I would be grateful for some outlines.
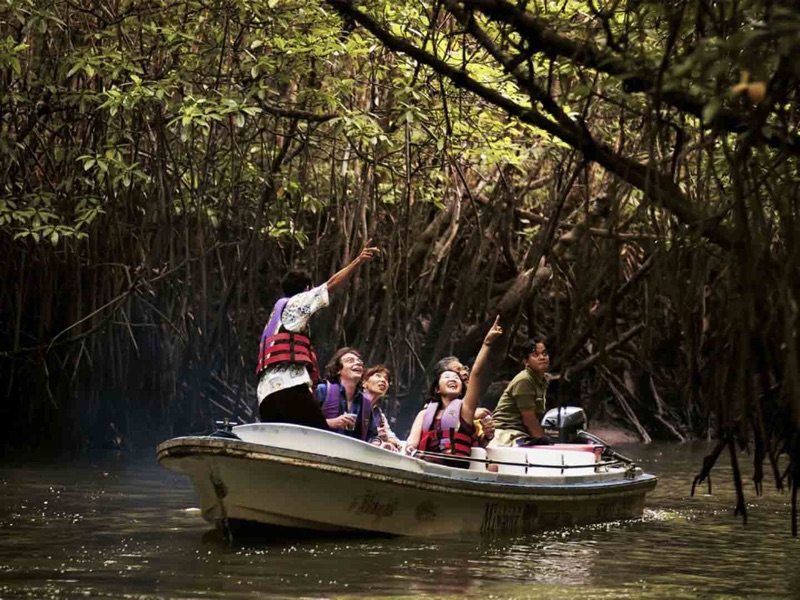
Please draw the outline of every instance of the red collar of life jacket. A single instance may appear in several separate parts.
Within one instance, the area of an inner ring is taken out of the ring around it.
[[[463,402],[461,398],[452,401],[444,408],[441,419],[437,422],[435,417],[440,405],[436,402],[432,402],[426,405],[422,425],[422,433],[419,448],[425,451],[440,453],[457,456],[470,456],[471,450],[474,440],[474,435],[461,431],[461,409]]]

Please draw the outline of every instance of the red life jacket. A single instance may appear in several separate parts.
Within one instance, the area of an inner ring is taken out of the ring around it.
[[[435,417],[440,405],[436,402],[428,403],[425,407],[425,413],[422,424],[422,432],[419,447],[423,451],[439,453],[455,456],[462,456],[469,457],[474,440],[474,434],[468,434],[461,430],[461,415],[462,399],[457,399],[450,402],[443,412],[441,419],[436,428]]]
[[[256,373],[260,374],[267,366],[282,363],[295,363],[304,365],[308,368],[314,385],[319,379],[319,372],[316,357],[308,336],[297,333],[286,331],[281,324],[281,316],[289,298],[281,298],[275,304],[269,321],[263,331],[260,342],[259,357]]]

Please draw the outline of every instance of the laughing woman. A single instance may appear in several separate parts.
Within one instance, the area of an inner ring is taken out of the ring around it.
[[[423,410],[418,413],[410,432],[406,448],[407,453],[416,450],[453,456],[468,457],[476,440],[474,420],[475,412],[478,406],[480,390],[485,379],[485,367],[491,345],[502,333],[498,316],[484,339],[483,344],[474,364],[466,389],[458,372],[446,369],[439,371],[431,387],[429,401]],[[452,466],[466,467],[468,463],[454,460]]]
[[[379,401],[385,397],[391,382],[391,373],[385,365],[377,365],[367,369],[362,376],[362,393],[364,397],[370,400],[372,408],[373,422],[377,430],[377,438],[372,442],[388,450],[397,451],[401,448],[401,443],[388,424],[388,420],[379,405]]]

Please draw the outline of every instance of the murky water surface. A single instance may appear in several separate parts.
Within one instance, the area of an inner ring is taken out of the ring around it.
[[[0,465],[0,598],[114,598],[159,599],[303,597],[353,597],[610,598],[800,598],[800,540],[791,539],[789,527],[789,497],[766,485],[765,496],[757,497],[748,481],[749,524],[745,527],[732,514],[734,497],[727,460],[723,459],[713,475],[713,496],[705,488],[694,498],[689,497],[690,483],[708,447],[697,444],[623,448],[623,453],[636,457],[645,470],[661,477],[658,488],[649,498],[644,520],[521,536],[466,536],[451,538],[287,539],[226,545],[200,517],[189,481],[161,469],[152,458],[111,455],[63,463]]]

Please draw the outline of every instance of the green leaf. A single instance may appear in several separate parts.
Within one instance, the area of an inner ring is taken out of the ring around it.
[[[75,74],[82,69],[84,64],[83,61],[78,61],[73,66],[68,72],[66,77],[69,78],[73,76]]]

